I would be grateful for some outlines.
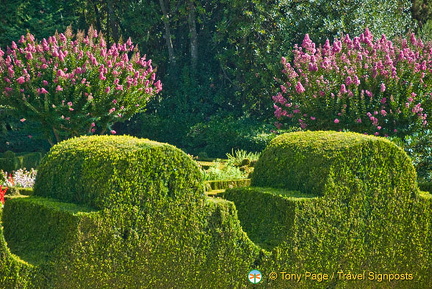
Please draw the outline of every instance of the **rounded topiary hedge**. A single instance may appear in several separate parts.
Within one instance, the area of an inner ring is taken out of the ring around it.
[[[403,188],[403,191],[417,192],[416,173],[411,161],[403,150],[390,141],[384,138],[346,132],[322,131],[299,132],[289,133],[276,137],[263,152],[255,167],[251,182],[252,186],[282,188],[317,195],[326,195],[329,191],[330,182],[349,182],[348,188],[364,189],[380,187]]]
[[[128,136],[84,136],[64,141],[54,146],[41,162],[34,188],[34,195],[53,198],[67,202],[88,205],[97,209],[111,207],[117,204],[137,205],[142,207],[150,206],[162,198],[169,198],[180,202],[190,202],[204,199],[204,187],[201,173],[197,164],[187,154],[171,145]]]

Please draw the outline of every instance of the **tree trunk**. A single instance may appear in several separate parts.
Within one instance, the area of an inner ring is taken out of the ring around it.
[[[165,31],[165,38],[168,51],[169,59],[169,63],[173,65],[174,65],[176,61],[175,59],[174,50],[172,42],[172,37],[170,27],[169,14],[168,14],[164,0],[159,0],[161,10],[162,10],[163,15],[163,19]]]
[[[119,40],[118,24],[117,21],[118,21],[117,17],[115,17],[114,11],[113,4],[111,0],[109,0],[108,2],[107,0],[108,18],[108,22],[109,26],[112,32],[112,36],[114,43],[117,43]],[[109,29],[109,28],[107,29],[108,31]]]
[[[100,19],[101,17],[100,12],[98,8],[96,3],[93,3],[93,5],[95,16],[97,31],[101,32],[102,30],[101,19]],[[88,22],[90,22],[89,20]],[[92,20],[91,22],[93,22]]]
[[[190,45],[191,63],[192,71],[196,71],[196,67],[198,59],[198,41],[196,25],[196,8],[193,2],[193,0],[189,0],[191,1],[188,1],[188,8],[189,12],[188,19],[189,26],[190,40]]]

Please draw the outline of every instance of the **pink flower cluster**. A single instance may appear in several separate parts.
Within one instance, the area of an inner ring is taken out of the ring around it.
[[[331,44],[329,40],[319,47],[306,34],[301,46],[296,45],[293,51],[294,58],[291,64],[286,58],[282,58],[284,81],[280,87],[280,92],[273,96],[275,115],[279,121],[286,119],[288,124],[310,129],[327,129],[340,130],[345,129],[378,135],[390,135],[396,132],[408,132],[427,126],[427,111],[431,109],[432,85],[432,44],[424,43],[413,34],[407,39],[398,39],[392,42],[383,35],[376,40],[367,28],[364,33],[352,39],[348,35],[336,40]]]
[[[23,117],[54,125],[53,129],[68,131],[75,135],[92,133],[99,129],[99,133],[109,132],[113,133],[109,126],[119,119],[117,114],[112,114],[112,109],[119,111],[124,119],[128,119],[134,114],[143,110],[150,98],[162,90],[162,84],[156,77],[151,60],[141,56],[130,39],[121,44],[114,43],[111,47],[107,47],[102,35],[92,28],[86,34],[79,32],[74,37],[70,28],[65,33],[57,34],[41,41],[36,41],[33,35],[22,36],[18,43],[12,42],[11,46],[5,51],[0,50],[0,104],[6,104],[21,112]]]

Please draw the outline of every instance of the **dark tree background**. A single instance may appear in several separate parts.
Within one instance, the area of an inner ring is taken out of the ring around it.
[[[134,42],[139,44],[140,51],[147,54],[157,68],[158,77],[164,84],[163,94],[149,105],[146,112],[117,127],[117,131],[171,143],[194,153],[205,152],[219,157],[233,148],[260,150],[265,142],[255,136],[270,132],[273,120],[272,96],[277,84],[273,77],[279,73],[281,56],[290,56],[293,45],[300,42],[307,32],[316,43],[345,34],[358,35],[368,26],[375,36],[384,33],[390,38],[415,30],[426,38],[432,36],[432,4],[427,0],[337,0],[310,1],[306,0],[281,0],[277,1],[251,0],[70,0],[0,0],[2,15],[0,19],[0,46],[4,49],[28,30],[38,38],[48,37],[57,31],[62,32],[71,24],[74,30],[87,30],[90,25],[103,33],[111,44],[131,37]],[[4,108],[0,113],[0,150],[13,149],[17,151],[45,149],[37,137],[37,127],[25,128],[16,120],[11,120]],[[215,141],[220,143],[220,149],[210,149]],[[24,144],[21,136],[32,135],[32,139],[24,136]]]

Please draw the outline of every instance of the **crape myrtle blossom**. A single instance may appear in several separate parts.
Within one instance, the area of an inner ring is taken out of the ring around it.
[[[156,77],[155,70],[152,66],[152,61],[141,55],[130,39],[123,43],[115,43],[108,47],[102,35],[91,27],[86,34],[80,31],[74,36],[70,27],[65,32],[37,41],[31,33],[21,37],[18,43],[14,42],[4,51],[0,49],[0,104],[9,107],[16,113],[18,118],[36,121],[42,125],[48,140],[53,144],[69,137],[87,134],[97,134],[114,133],[111,127],[115,122],[127,120],[135,114],[144,110],[148,101],[162,90],[162,84]],[[111,112],[121,109],[121,117]]]
[[[295,45],[293,52],[293,58],[291,62],[282,56],[281,62],[283,66],[280,90],[273,98],[275,114],[279,128],[285,125],[294,125],[304,129],[318,130],[322,129],[337,130],[348,130],[383,136],[397,135],[402,136],[424,128],[428,123],[427,113],[431,108],[432,86],[432,45],[424,42],[411,34],[408,39],[401,38],[390,42],[384,35],[376,39],[367,28],[360,36],[352,38],[346,34],[332,43],[328,40],[322,45],[315,45],[306,33],[301,46]]]

